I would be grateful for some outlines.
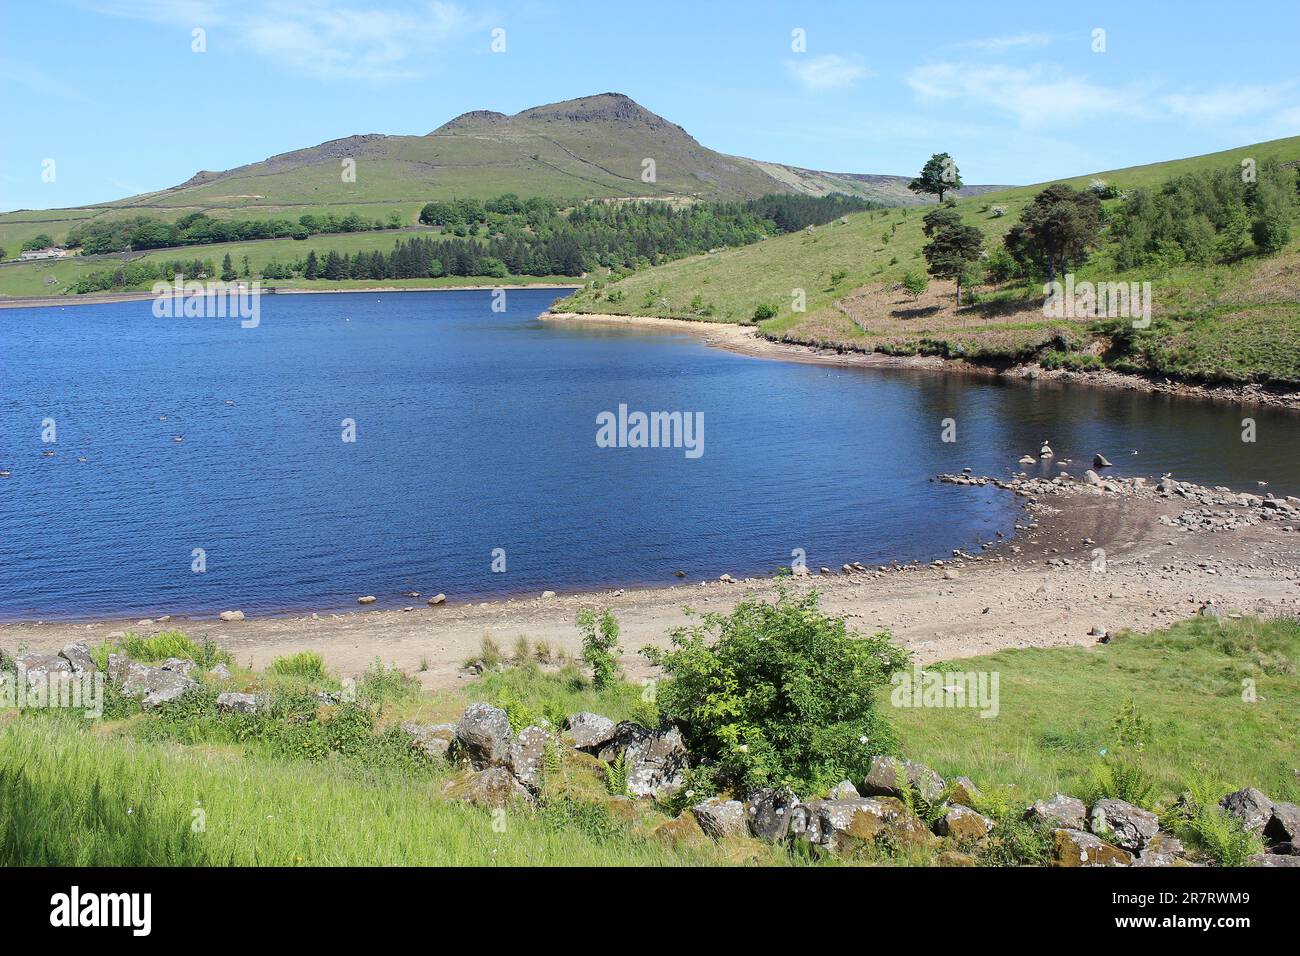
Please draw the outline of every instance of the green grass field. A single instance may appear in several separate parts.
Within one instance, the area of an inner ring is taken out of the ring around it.
[[[619,812],[590,758],[565,760],[539,809],[511,811],[502,819],[443,795],[455,771],[444,763],[413,763],[396,751],[383,728],[404,719],[454,720],[469,699],[502,705],[520,726],[546,715],[589,709],[615,718],[649,719],[641,687],[624,684],[597,692],[569,665],[554,672],[520,660],[455,692],[418,696],[408,679],[378,666],[363,676],[358,693],[379,709],[376,729],[325,722],[324,738],[298,730],[270,732],[250,719],[214,718],[178,705],[163,717],[112,712],[97,723],[51,712],[0,712],[0,863],[7,865],[637,865],[788,864],[786,852],[751,841],[666,841],[653,834],[671,815],[643,800],[633,813]],[[1300,624],[1294,621],[1196,619],[1150,635],[1122,635],[1109,645],[1087,648],[1014,650],[939,666],[1000,674],[999,715],[985,720],[974,709],[892,708],[885,690],[879,705],[899,730],[904,754],[951,777],[964,773],[1013,816],[1026,804],[1058,790],[1089,799],[1106,792],[1102,772],[1119,761],[1149,783],[1142,801],[1164,813],[1184,789],[1218,794],[1254,785],[1278,800],[1300,800],[1300,749],[1293,718],[1300,706]],[[236,667],[230,685],[301,693],[338,683],[305,657],[256,675]],[[143,658],[181,650],[212,664],[218,651],[187,646],[178,634],[126,643]],[[1243,681],[1253,681],[1254,702],[1243,699]],[[910,856],[872,862],[926,862]]]
[[[966,774],[985,787],[1011,786],[1028,802],[1057,790],[1078,795],[1089,787],[1091,771],[1108,755],[1125,754],[1153,778],[1159,799],[1173,800],[1196,778],[1209,777],[1223,793],[1253,785],[1281,800],[1300,800],[1300,737],[1295,733],[1294,716],[1300,706],[1300,679],[1294,670],[1300,658],[1300,625],[1295,621],[1228,621],[1194,618],[1153,634],[1121,636],[1110,644],[1085,648],[1013,650],[952,663],[954,669],[1000,672],[1001,705],[998,717],[986,720],[970,709],[892,709],[906,753],[946,774]],[[1130,704],[1149,724],[1149,733],[1139,743],[1124,744],[1121,715]],[[1243,681],[1253,681],[1257,703],[1243,701]]]

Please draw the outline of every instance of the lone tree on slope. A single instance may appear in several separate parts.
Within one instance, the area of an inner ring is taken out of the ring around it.
[[[923,230],[930,239],[923,249],[930,274],[940,278],[952,278],[957,284],[957,307],[961,306],[962,285],[969,282],[969,276],[979,259],[983,246],[983,234],[977,227],[964,225],[958,212],[950,207],[941,207],[930,212],[923,218]]]
[[[935,154],[926,162],[919,176],[909,183],[908,188],[915,193],[933,195],[942,203],[946,192],[959,190],[963,185],[958,168],[950,156],[945,152]]]

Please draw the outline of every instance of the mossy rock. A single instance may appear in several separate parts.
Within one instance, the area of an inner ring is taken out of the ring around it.
[[[684,812],[677,817],[660,824],[652,829],[649,834],[651,838],[675,849],[691,847],[704,847],[712,844],[712,840],[703,830],[690,812]]]

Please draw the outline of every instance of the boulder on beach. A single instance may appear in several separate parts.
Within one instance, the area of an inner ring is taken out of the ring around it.
[[[243,621],[245,617],[244,613],[239,610],[229,610],[219,613],[219,619],[225,622],[232,622]]]
[[[357,598],[357,604],[366,605],[374,603],[378,600],[374,595],[368,595]]]
[[[430,606],[436,606],[445,603],[446,599],[446,595],[442,593],[439,593],[428,599],[427,604]]]

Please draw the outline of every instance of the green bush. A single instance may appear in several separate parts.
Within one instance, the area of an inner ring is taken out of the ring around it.
[[[606,609],[598,617],[590,610],[581,611],[577,617],[577,625],[583,636],[583,648],[582,659],[593,670],[593,687],[598,690],[606,688],[617,680],[620,670],[618,657],[622,649],[618,643],[619,629],[617,621],[610,610]]]
[[[928,287],[928,277],[923,273],[910,271],[904,275],[902,283],[905,290],[911,295],[915,297],[924,293]]]
[[[794,599],[782,589],[776,602],[744,601],[729,616],[705,614],[698,625],[673,631],[671,650],[647,648],[642,652],[670,676],[658,689],[657,702],[663,717],[680,723],[692,753],[712,766],[715,783],[738,793],[766,785],[789,786],[802,793],[821,792],[841,779],[863,777],[873,756],[896,752],[896,740],[890,724],[875,710],[874,692],[908,661],[907,653],[891,643],[886,632],[866,637],[849,632],[844,621],[821,613],[816,592]]]
[[[753,321],[758,322],[765,321],[776,317],[779,313],[779,309],[774,305],[767,303],[762,303],[755,308],[753,315]]]

